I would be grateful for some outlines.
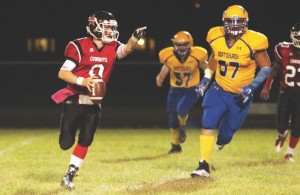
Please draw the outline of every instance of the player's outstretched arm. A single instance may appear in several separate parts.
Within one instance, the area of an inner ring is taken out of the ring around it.
[[[139,39],[141,39],[145,34],[147,27],[145,26],[146,27],[137,28],[133,33],[131,37],[125,45],[124,44],[120,51],[119,53],[118,51],[118,57],[119,59],[124,57],[134,51],[135,48]]]

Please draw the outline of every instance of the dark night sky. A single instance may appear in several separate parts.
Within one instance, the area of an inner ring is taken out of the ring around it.
[[[95,11],[102,10],[111,11],[119,23],[120,41],[125,43],[135,28],[142,26],[148,26],[147,36],[157,39],[157,51],[171,44],[170,40],[175,33],[181,30],[187,30],[193,35],[195,44],[203,46],[209,50],[209,47],[205,40],[206,34],[211,27],[218,25],[222,25],[221,17],[224,10],[230,5],[235,4],[239,4],[245,7],[249,14],[249,28],[260,32],[266,35],[269,39],[271,53],[276,43],[283,40],[289,41],[289,30],[294,23],[300,22],[299,6],[299,0],[247,0],[240,1],[218,0],[164,0],[160,1],[124,0],[56,0],[48,1],[32,0],[7,2],[6,6],[1,6],[0,17],[1,15],[1,54],[2,60],[28,59],[28,56],[24,53],[26,46],[26,39],[29,37],[41,36],[57,38],[57,52],[53,59],[46,58],[49,60],[60,60],[65,46],[69,40],[86,35],[85,27],[88,16]],[[194,2],[199,2],[201,6],[198,10],[194,6]],[[157,61],[157,55],[146,60]],[[33,57],[28,60],[35,60]]]
[[[14,106],[19,110],[23,106],[36,106],[40,108],[47,106],[54,108],[58,107],[49,97],[67,84],[57,78],[58,71],[64,59],[63,53],[67,43],[76,38],[86,36],[85,26],[89,15],[93,12],[101,10],[111,11],[118,21],[120,34],[119,38],[120,42],[126,42],[137,27],[148,26],[147,37],[156,38],[156,51],[151,55],[135,52],[123,60],[131,62],[136,62],[136,64],[116,66],[109,83],[107,93],[103,103],[103,107],[116,106],[143,106],[154,107],[161,104],[163,115],[165,110],[168,81],[165,81],[164,86],[158,90],[155,84],[155,78],[161,67],[158,63],[158,53],[160,49],[171,45],[171,39],[177,31],[188,30],[193,36],[195,44],[204,47],[210,52],[209,46],[205,41],[208,30],[212,27],[222,25],[222,13],[230,5],[239,4],[245,7],[249,14],[249,28],[264,34],[269,38],[269,47],[268,51],[271,59],[275,58],[273,52],[274,45],[281,41],[290,41],[289,34],[291,26],[300,21],[299,0],[203,0],[153,0],[149,1],[141,0],[55,0],[48,1],[37,0],[14,0],[4,2],[0,9],[1,24],[0,37],[0,64],[1,68],[0,75],[1,81],[0,106],[10,107]],[[37,37],[56,38],[56,53],[43,55],[31,54],[26,53],[26,39]],[[271,102],[276,102],[276,90],[272,90]],[[194,2],[199,2],[201,6],[198,10],[194,6]],[[39,64],[40,61],[53,61],[48,64]],[[259,101],[257,89],[255,101]],[[16,117],[14,113],[12,117],[16,122]],[[147,61],[141,66],[140,61]],[[118,113],[114,109],[112,113]],[[1,124],[5,124],[2,118]],[[33,65],[32,61],[38,62]],[[125,112],[127,116],[127,110],[119,113]],[[14,61],[19,61],[16,65]],[[25,65],[24,61],[29,61]],[[3,116],[7,116],[4,111]]]

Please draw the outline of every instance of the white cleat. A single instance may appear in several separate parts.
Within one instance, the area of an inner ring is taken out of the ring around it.
[[[280,152],[282,149],[285,141],[287,137],[288,131],[289,130],[286,130],[283,135],[284,136],[278,135],[278,136],[275,142],[275,150],[276,152]]]

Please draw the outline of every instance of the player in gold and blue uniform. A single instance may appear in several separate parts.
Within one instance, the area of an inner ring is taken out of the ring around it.
[[[182,150],[180,143],[184,142],[186,138],[185,127],[189,112],[198,99],[198,95],[195,90],[195,86],[200,82],[200,68],[209,70],[208,68],[207,61],[208,57],[206,49],[198,46],[193,46],[193,39],[189,32],[185,31],[181,31],[176,34],[172,40],[173,42],[173,47],[169,47],[165,48],[159,52],[159,57],[160,61],[163,65],[159,73],[156,78],[156,83],[158,87],[161,87],[166,76],[170,74],[170,86],[167,99],[168,121],[168,125],[171,129],[172,147],[168,154],[181,152]]]
[[[220,150],[231,141],[235,132],[242,126],[252,102],[253,94],[255,90],[262,84],[269,74],[271,63],[268,55],[266,51],[268,47],[268,40],[266,36],[260,33],[248,29],[248,13],[242,6],[236,5],[228,7],[223,14],[223,26],[211,28],[207,35],[207,42],[211,45],[212,53],[209,59],[209,68],[215,75],[215,81],[209,87],[204,97],[202,105],[203,109],[202,128],[200,136],[200,156],[199,167],[190,175],[193,177],[210,177],[210,170],[211,157],[213,150],[215,144],[215,150]],[[205,76],[196,89],[199,95],[203,96],[208,84],[210,80],[210,76]],[[219,122],[219,133],[215,143],[214,131],[217,127]],[[256,68],[259,68],[259,71],[255,77]]]

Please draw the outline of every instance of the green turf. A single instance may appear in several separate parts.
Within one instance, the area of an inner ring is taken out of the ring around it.
[[[232,142],[222,150],[213,154],[213,169],[210,178],[195,179],[190,177],[190,173],[198,166],[199,150],[199,130],[191,129],[187,131],[187,141],[182,145],[183,153],[176,155],[166,155],[170,147],[170,134],[168,129],[99,129],[95,136],[93,144],[90,148],[85,161],[74,180],[77,189],[70,191],[60,188],[60,182],[67,168],[72,150],[63,151],[59,148],[58,141],[59,131],[54,129],[0,129],[0,195],[39,194],[43,195],[54,194],[101,194],[105,195],[116,194],[211,194],[221,195],[226,194],[230,195],[235,194],[275,194],[300,194],[300,188],[300,162],[300,153],[298,148],[295,152],[295,162],[285,162],[283,158],[287,143],[281,153],[276,153],[274,149],[274,142],[277,135],[276,131],[264,129],[252,130],[241,129],[236,134]]]

